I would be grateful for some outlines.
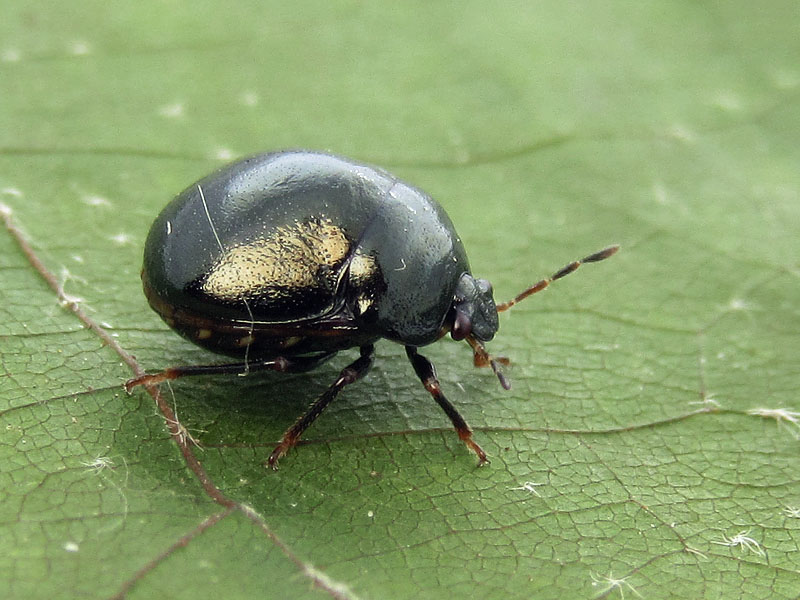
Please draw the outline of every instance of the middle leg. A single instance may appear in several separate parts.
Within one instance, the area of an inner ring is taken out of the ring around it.
[[[344,387],[355,382],[366,374],[373,363],[374,348],[371,344],[360,348],[361,355],[358,359],[343,369],[336,380],[308,409],[283,435],[281,441],[268,458],[267,464],[273,469],[277,469],[277,462],[283,456],[297,443],[301,435],[336,397]]]

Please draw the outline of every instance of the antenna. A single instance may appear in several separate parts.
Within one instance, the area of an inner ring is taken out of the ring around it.
[[[573,262],[560,269],[550,277],[541,280],[532,286],[522,292],[510,301],[496,305],[498,312],[502,312],[507,310],[519,302],[532,295],[545,289],[555,280],[562,278],[578,269],[582,264],[602,261],[614,255],[619,249],[620,245],[612,245],[600,251]]]
[[[570,263],[555,273],[551,277],[543,279],[519,294],[510,301],[496,305],[497,313],[502,312],[528,297],[547,288],[552,282],[565,276],[578,269],[582,264],[602,261],[614,255],[620,249],[619,245],[612,245],[600,251],[587,256],[580,260]],[[501,365],[509,365],[509,360],[504,357],[493,357],[486,350],[484,344],[473,335],[469,335],[465,338],[473,350],[475,367],[482,367],[491,366],[502,387],[507,390],[511,387],[509,381],[502,371]]]

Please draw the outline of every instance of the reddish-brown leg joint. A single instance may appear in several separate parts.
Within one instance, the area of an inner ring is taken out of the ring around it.
[[[284,456],[292,447],[296,445],[303,433],[335,398],[344,387],[355,382],[367,373],[373,362],[374,347],[370,345],[361,348],[361,357],[343,369],[337,379],[283,435],[280,442],[271,453],[267,461],[268,466],[276,471],[278,460]]]
[[[128,380],[124,385],[125,391],[130,394],[134,388],[140,385],[150,386],[154,386],[168,380],[172,380],[178,378],[180,375],[176,369],[166,369],[165,371],[155,374],[147,374]]]
[[[490,366],[500,382],[502,387],[508,391],[511,387],[510,382],[501,370],[500,365],[510,365],[509,359],[505,357],[492,357],[486,350],[483,344],[477,339],[471,335],[465,338],[473,350],[474,356],[474,367],[485,367]]]
[[[442,392],[440,384],[436,377],[434,365],[425,357],[419,354],[415,347],[406,346],[407,355],[417,375],[426,389],[450,419],[459,437],[479,458],[478,467],[489,462],[487,455],[483,450],[472,438],[472,430],[463,418]]]

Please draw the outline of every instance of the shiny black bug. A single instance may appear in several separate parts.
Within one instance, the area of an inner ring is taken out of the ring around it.
[[[234,163],[191,185],[166,206],[152,226],[145,245],[142,280],[147,301],[172,329],[201,347],[239,359],[233,364],[176,367],[127,381],[126,390],[188,375],[245,373],[263,370],[298,372],[312,369],[342,350],[359,346],[360,357],[343,369],[336,380],[285,433],[267,461],[273,468],[340,391],[366,374],[373,362],[373,346],[381,337],[403,344],[417,376],[451,421],[461,440],[485,463],[488,456],[473,439],[470,427],[442,392],[432,363],[417,350],[449,333],[454,340],[465,340],[471,345],[475,366],[491,366],[505,389],[511,387],[498,365],[506,361],[490,357],[484,346],[498,331],[498,314],[586,263],[601,261],[618,251],[615,245],[574,262],[505,303],[495,305],[489,281],[473,278],[463,245],[446,213],[431,197],[382,170],[328,154],[305,151],[286,151],[253,156]]]

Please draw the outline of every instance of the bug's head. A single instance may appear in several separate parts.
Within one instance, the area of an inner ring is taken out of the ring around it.
[[[453,339],[459,341],[471,336],[482,342],[491,341],[498,329],[499,323],[491,284],[486,280],[473,278],[470,274],[464,273],[458,283],[450,313],[451,325],[450,332]]]
[[[493,338],[499,327],[498,310],[494,300],[492,286],[486,279],[476,279],[466,272],[461,277],[456,288],[453,302],[447,320],[452,338],[457,341],[466,340],[473,348],[475,366],[491,366],[504,388],[509,389],[511,385],[501,371],[498,363],[507,363],[505,359],[493,359],[486,350],[484,344]]]
[[[498,304],[493,300],[492,287],[488,281],[474,278],[469,274],[464,274],[459,281],[452,306],[447,320],[452,338],[456,340],[466,340],[473,349],[475,366],[481,367],[490,366],[505,389],[510,389],[510,384],[499,366],[509,364],[508,359],[501,357],[492,357],[485,348],[484,343],[491,340],[499,328],[498,313],[505,311],[526,298],[547,288],[552,282],[573,272],[583,264],[602,261],[614,255],[619,249],[619,245],[613,245],[565,266],[550,277],[541,280],[519,294],[510,301]]]

